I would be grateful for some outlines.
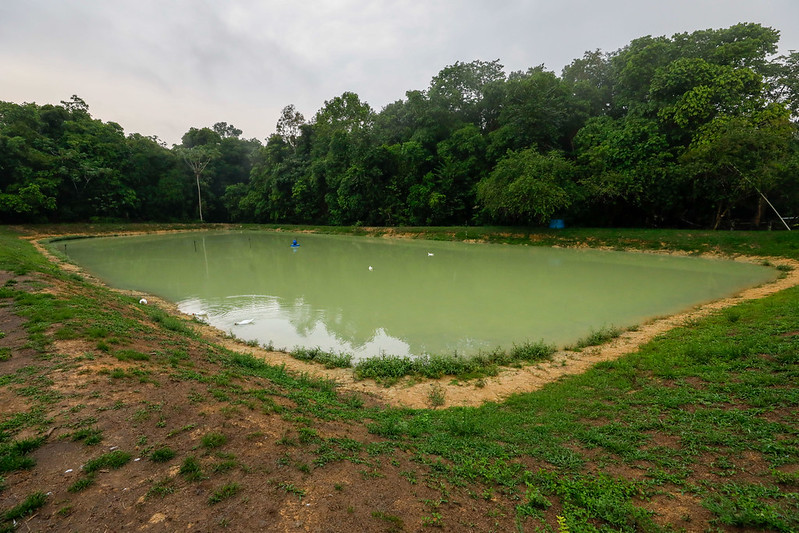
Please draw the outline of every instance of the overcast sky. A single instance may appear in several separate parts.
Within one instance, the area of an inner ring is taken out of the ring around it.
[[[404,96],[406,91],[427,88],[433,75],[457,61],[500,59],[507,73],[542,64],[556,73],[587,50],[615,51],[636,38],[727,27],[740,22],[757,22],[781,31],[780,51],[799,50],[799,0],[223,0],[0,0],[0,101],[57,103],[75,94],[86,101],[94,118],[121,123],[126,132],[157,136],[168,144],[177,143],[190,127],[206,127],[224,121],[243,130],[243,137],[263,140],[273,132],[281,109],[291,103],[309,119],[330,99],[352,90],[377,111]]]

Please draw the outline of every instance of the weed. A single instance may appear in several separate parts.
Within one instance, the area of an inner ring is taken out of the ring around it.
[[[435,409],[435,408],[443,406],[445,403],[445,389],[438,383],[431,384],[427,394],[428,405]]]

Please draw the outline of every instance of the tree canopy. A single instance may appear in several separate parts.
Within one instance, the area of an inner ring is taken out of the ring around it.
[[[119,124],[92,119],[87,103],[75,96],[59,105],[0,102],[0,222],[91,219],[184,220],[390,225],[511,223],[524,225],[545,223],[554,215],[584,225],[759,227],[772,215],[762,207],[766,198],[784,214],[797,216],[799,209],[799,54],[775,57],[780,32],[757,24],[743,23],[727,28],[636,39],[615,52],[589,51],[564,68],[560,76],[540,66],[506,74],[499,60],[454,63],[433,76],[427,89],[415,89],[377,112],[352,91],[328,99],[309,121],[291,104],[285,106],[268,140],[242,139],[242,131],[227,122],[191,129],[171,149],[156,138],[125,134]]]

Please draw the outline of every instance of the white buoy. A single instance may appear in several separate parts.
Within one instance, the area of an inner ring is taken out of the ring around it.
[[[145,304],[145,306],[148,302],[145,298],[141,298],[139,301],[140,304]]]
[[[370,265],[368,268],[369,271],[373,271],[373,267]]]
[[[253,323],[254,320],[252,319],[247,319],[237,322],[235,322],[234,325],[245,325]]]

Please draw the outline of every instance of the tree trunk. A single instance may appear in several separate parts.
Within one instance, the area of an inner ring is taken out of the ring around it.
[[[756,213],[753,222],[754,228],[758,229],[761,223],[762,216],[763,212],[763,207],[764,201],[762,196],[758,196],[758,201]]]
[[[200,175],[201,174],[197,173],[195,174],[198,192],[198,200],[199,214],[200,222],[203,222],[202,207],[201,195],[200,186]]]
[[[729,207],[725,209],[722,209],[722,204],[719,204],[717,211],[714,225],[713,230],[717,230],[719,227],[723,218],[727,215],[729,211]]]

